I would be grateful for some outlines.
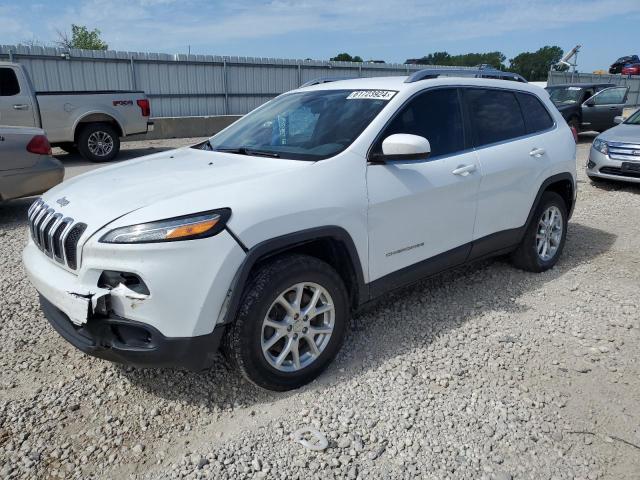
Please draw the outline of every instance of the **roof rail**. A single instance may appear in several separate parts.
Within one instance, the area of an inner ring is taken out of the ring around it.
[[[314,79],[307,82],[303,84],[298,88],[300,88],[327,83],[344,80],[350,80],[359,77],[319,77],[321,78]]]
[[[417,71],[410,75],[405,81],[405,83],[411,83],[422,80],[438,78],[440,76],[466,77],[481,78],[489,78],[505,80],[509,80],[527,83],[526,79],[515,73],[502,71],[492,68],[467,69],[457,68],[438,68],[434,69],[425,69]]]

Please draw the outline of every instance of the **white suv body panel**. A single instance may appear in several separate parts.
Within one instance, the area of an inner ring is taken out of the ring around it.
[[[348,80],[308,87],[299,90],[380,89],[398,92],[348,148],[331,158],[315,162],[246,156],[185,148],[156,154],[79,176],[49,191],[42,200],[57,209],[56,200],[64,197],[70,204],[60,208],[63,213],[89,225],[79,242],[79,270],[67,270],[43,254],[30,239],[24,253],[24,263],[30,278],[40,293],[62,310],[67,294],[97,292],[96,280],[104,269],[137,273],[148,285],[152,295],[142,301],[117,298],[113,306],[116,315],[151,325],[167,337],[189,337],[211,333],[219,322],[224,321],[229,296],[245,286],[236,281],[250,253],[266,242],[306,230],[336,226],[345,232],[353,243],[364,287],[393,273],[457,248],[500,231],[523,227],[543,182],[558,172],[570,176],[575,190],[575,143],[564,119],[536,86],[501,80],[446,78],[404,83],[404,77]],[[416,93],[439,85],[501,88],[532,93],[544,102],[557,125],[544,133],[478,149],[472,149],[430,162],[395,162],[384,165],[367,164],[367,155],[374,140],[401,106]],[[233,210],[226,230],[211,238],[167,243],[120,245],[99,243],[101,236],[115,228],[223,208]],[[462,165],[476,165],[476,170],[463,177],[451,173]],[[546,153],[538,159],[528,155],[533,148],[544,148]]]

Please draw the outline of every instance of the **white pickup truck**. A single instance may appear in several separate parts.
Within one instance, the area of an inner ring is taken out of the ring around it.
[[[52,146],[58,146],[69,152],[77,150],[87,160],[98,162],[110,161],[116,157],[120,148],[120,137],[136,134],[142,134],[153,130],[153,123],[149,121],[150,113],[150,103],[143,91],[101,91],[71,92],[59,91],[35,92],[29,77],[22,65],[8,62],[0,62],[0,125],[38,127],[45,130]]]

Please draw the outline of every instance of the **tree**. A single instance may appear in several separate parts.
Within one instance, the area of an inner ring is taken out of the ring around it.
[[[104,50],[108,50],[108,44],[103,41],[100,37],[101,32],[98,28],[91,31],[90,32],[86,26],[72,24],[71,29],[72,31],[70,39],[67,32],[58,31],[59,40],[55,43],[59,46],[68,49]]]
[[[431,53],[421,58],[413,59],[408,59],[405,63],[410,64],[429,65],[452,66],[460,66],[471,67],[486,64],[498,69],[506,68],[503,63],[506,59],[505,55],[498,51],[482,53],[470,53],[458,55],[451,55],[445,51]]]
[[[519,74],[530,81],[543,81],[547,79],[549,70],[556,66],[563,55],[563,50],[557,46],[545,46],[534,52],[524,52],[509,60],[510,64],[509,70]],[[556,68],[560,70],[563,68]]]
[[[353,56],[353,58],[350,54],[346,53],[341,53],[336,56],[332,58],[330,58],[330,61],[336,61],[353,62],[357,62],[362,63],[363,59],[359,56]]]

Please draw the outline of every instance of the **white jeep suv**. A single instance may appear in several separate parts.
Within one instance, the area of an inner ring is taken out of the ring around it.
[[[467,72],[425,70],[408,77],[368,78],[316,83],[276,97],[202,144],[158,153],[84,174],[56,186],[29,208],[30,238],[22,256],[29,276],[40,295],[42,311],[61,336],[86,353],[109,360],[143,366],[178,366],[198,370],[211,366],[220,345],[247,379],[262,387],[279,391],[298,387],[317,377],[339,350],[351,313],[376,297],[452,267],[492,255],[511,254],[515,266],[537,273],[551,268],[560,257],[576,196],[575,143],[569,127],[542,89],[515,81],[467,77]]]

